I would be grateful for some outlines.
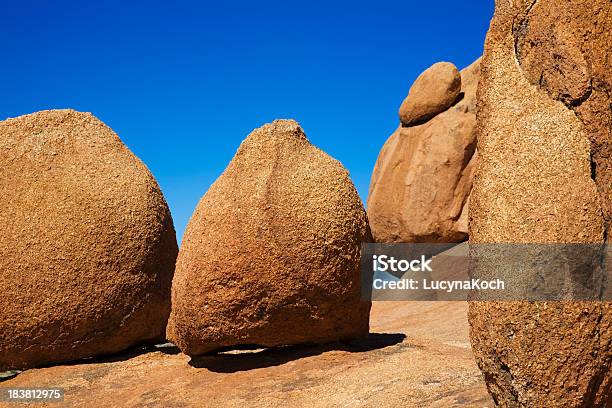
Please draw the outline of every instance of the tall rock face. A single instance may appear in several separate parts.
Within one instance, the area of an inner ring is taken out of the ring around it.
[[[187,354],[193,356],[228,347],[248,345],[276,346],[310,342],[318,343],[365,336],[368,332],[370,303],[361,301],[360,262],[361,243],[371,240],[366,214],[348,173],[340,163],[312,145],[296,122],[291,120],[278,120],[253,131],[241,145],[232,161],[201,200],[188,225],[178,259],[172,294],[172,310],[168,328],[168,338]]]
[[[460,72],[450,63],[435,64],[418,77],[400,109],[400,118],[402,123],[386,142],[380,153],[373,172],[367,204],[369,218],[375,242],[412,242],[443,243],[464,241],[468,238],[467,213],[476,153],[475,126],[476,91],[480,70],[479,60]]]
[[[170,307],[170,293],[174,264],[178,250],[171,215],[157,183],[143,163],[134,156],[112,130],[90,114],[66,110],[40,112],[0,122],[0,285],[0,369],[23,368],[116,352],[138,343],[163,340]]]
[[[499,0],[487,37],[478,94],[478,162],[470,206],[470,242],[475,243],[605,243],[609,236],[612,199],[611,99],[612,5],[608,0],[560,2],[553,0],[517,1]],[[472,346],[490,392],[499,405],[505,407],[609,407],[612,402],[612,307],[610,302],[473,302],[469,313]],[[603,256],[597,268],[610,268]]]

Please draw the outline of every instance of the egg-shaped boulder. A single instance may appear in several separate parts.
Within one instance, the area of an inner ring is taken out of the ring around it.
[[[371,239],[366,213],[347,172],[340,163],[311,144],[298,124],[291,120],[278,120],[253,131],[241,145],[232,161],[200,201],[188,225],[179,254],[172,292],[172,310],[168,327],[168,338],[188,355],[198,355],[224,348],[253,345],[269,347],[302,343],[319,343],[361,337],[368,334],[370,301],[362,301],[360,271],[361,244]]]
[[[462,85],[461,83],[462,79],[461,74],[454,64],[447,62],[438,62],[433,65],[423,72],[415,81],[399,109],[399,116],[402,123],[407,126],[419,124],[450,108],[460,95]]]
[[[128,149],[111,129],[90,114],[67,110],[52,110],[0,121],[0,275],[0,369],[26,368],[121,351],[133,345],[164,339],[170,307],[170,288],[178,249],[170,212],[157,183],[145,165]]]

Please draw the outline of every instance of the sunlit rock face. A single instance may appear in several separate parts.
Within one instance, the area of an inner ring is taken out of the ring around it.
[[[91,114],[67,110],[39,112],[0,122],[0,288],[0,368],[24,368],[118,352],[136,344],[163,340],[170,309],[170,288],[178,249],[170,212],[157,183],[145,165],[125,146],[114,132]]]
[[[479,60],[460,72],[450,63],[438,63],[426,70],[414,83],[400,110],[400,117],[403,122],[387,141],[381,150],[372,175],[367,205],[368,215],[374,238],[377,242],[410,242],[443,243],[466,241],[468,234],[467,212],[472,184],[474,165],[477,157],[475,132],[476,118],[476,92],[480,69]],[[426,106],[425,100],[430,100],[435,108],[419,122],[407,122],[406,116],[410,109]],[[427,86],[430,82],[441,85],[437,87]]]
[[[611,73],[609,66],[611,53],[612,3],[606,0],[561,2],[550,0],[524,1],[498,1],[485,46],[478,96],[477,136],[479,157],[470,205],[470,242],[475,243],[569,243],[604,244],[609,236],[612,200],[611,133]],[[612,402],[611,302],[485,302],[471,304],[469,316],[473,349],[491,394],[501,407],[608,407]],[[609,261],[602,255],[593,266],[593,273],[609,270]]]
[[[241,145],[226,169],[200,201],[188,225],[178,259],[172,295],[172,309],[167,336],[187,354],[196,355],[223,348],[245,345],[276,346],[304,343],[318,343],[366,336],[368,332],[370,303],[361,300],[360,262],[361,244],[372,240],[365,211],[347,172],[341,164],[311,144],[298,124],[291,120],[278,120],[253,131]]]

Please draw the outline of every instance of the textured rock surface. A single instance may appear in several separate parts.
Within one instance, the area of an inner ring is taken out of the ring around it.
[[[365,340],[346,345],[334,344],[325,346],[293,347],[245,353],[225,353],[192,359],[182,354],[169,354],[172,349],[137,355],[116,356],[112,359],[75,365],[29,370],[8,381],[0,383],[1,387],[64,387],[66,391],[65,403],[48,403],[49,408],[106,406],[137,407],[199,407],[204,406],[241,407],[315,407],[481,408],[493,406],[470,350],[465,302],[375,302],[372,306],[372,335]]]
[[[459,71],[452,63],[444,62],[438,62],[427,69],[416,79],[410,90],[408,95],[400,106],[399,113],[401,122],[406,125],[416,124],[425,121],[446,110],[456,101],[461,91],[461,76]]]
[[[26,367],[120,351],[134,344],[163,338],[170,307],[170,289],[175,260],[178,251],[170,213],[157,184],[144,164],[137,159],[111,130],[90,114],[66,110],[40,112],[0,122],[0,249],[0,287],[4,288],[0,301],[0,368]]]
[[[610,105],[612,96],[612,4],[605,0],[588,1],[556,2],[549,0],[535,2],[527,8],[523,7],[517,14],[519,18],[513,25],[516,54],[523,72],[530,82],[548,93],[551,98],[561,101],[579,117],[591,142],[592,170],[601,200],[607,232],[610,233],[612,213],[612,161],[610,157],[612,137],[612,114]]]
[[[279,120],[255,130],[241,145],[228,167],[201,200],[188,225],[178,259],[172,295],[173,306],[168,329],[168,337],[187,354],[196,355],[224,347],[248,344],[271,346],[310,342],[321,342],[363,336],[368,333],[369,302],[360,301],[360,244],[371,239],[365,211],[347,172],[341,164],[310,144],[299,125],[292,120]]]
[[[475,243],[506,242],[531,243],[603,243],[610,226],[610,138],[610,63],[611,3],[605,0],[566,2],[547,0],[509,2],[497,1],[495,14],[486,41],[478,99],[478,145],[479,157],[470,206],[470,241]],[[611,343],[611,306],[609,302],[535,302],[489,302],[470,304],[471,340],[478,363],[485,375],[489,390],[501,407],[607,407],[612,404]]]
[[[467,239],[467,209],[472,183],[472,175],[476,159],[475,148],[475,104],[480,62],[476,61],[461,72],[463,98],[452,107],[420,125],[408,127],[400,126],[384,145],[379,155],[372,177],[367,206],[373,237],[378,242],[457,242]]]

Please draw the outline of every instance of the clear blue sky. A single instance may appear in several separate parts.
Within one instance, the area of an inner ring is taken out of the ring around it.
[[[238,146],[251,130],[277,118],[294,118],[300,122],[312,142],[345,164],[365,202],[371,173],[379,150],[397,124],[397,110],[415,77],[431,64],[445,59],[463,68],[481,55],[486,30],[493,12],[493,0],[369,1],[177,1],[2,1],[2,22],[0,26],[3,60],[0,66],[0,120],[45,109],[70,108],[93,113],[116,131],[129,148],[146,163],[159,182],[172,211],[179,240],[197,202],[230,161]]]

